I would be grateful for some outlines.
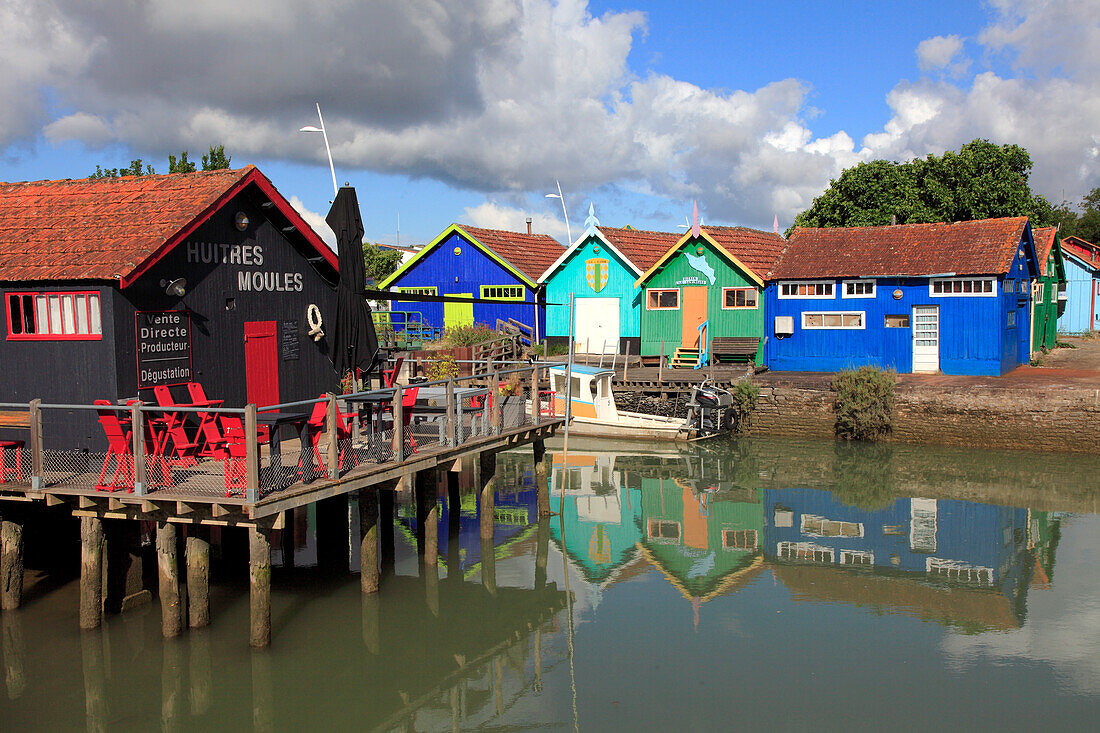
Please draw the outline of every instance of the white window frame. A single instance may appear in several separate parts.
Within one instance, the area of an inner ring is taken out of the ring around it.
[[[834,563],[835,554],[833,548],[822,546],[807,542],[791,542],[783,541],[777,543],[777,555],[780,559],[823,564],[830,564]]]
[[[437,286],[410,286],[406,287],[396,287],[394,291],[403,294],[434,296],[438,296],[438,290]]]
[[[754,310],[758,309],[759,301],[759,294],[755,287],[723,287],[722,292],[721,310]],[[726,293],[729,291],[751,291],[753,294],[753,305],[737,306],[726,306]]]
[[[852,299],[875,298],[877,294],[877,284],[875,280],[871,279],[851,279],[842,281],[841,290],[842,299]],[[856,294],[848,294],[848,285],[865,285],[869,283],[871,287],[870,293]]]
[[[646,310],[659,311],[665,311],[680,310],[681,304],[680,288],[646,288]],[[655,293],[658,292],[676,292],[676,305],[673,307],[650,307],[650,293]]]
[[[77,340],[102,340],[102,328],[101,296],[99,291],[12,291],[4,293],[4,305],[6,321],[7,340],[48,341]],[[20,328],[17,334],[13,322],[13,300],[18,302]],[[32,330],[27,330],[28,324]]]
[[[1040,305],[1044,303],[1044,298],[1045,284],[1040,281],[1033,284],[1033,300],[1036,305]]]
[[[873,552],[854,550],[842,550],[840,552],[839,564],[844,565],[865,566],[869,567],[874,565],[874,556]]]
[[[952,277],[948,278],[929,278],[929,297],[996,297],[998,293],[997,279],[994,277]],[[966,282],[964,281],[979,282],[990,282],[992,287],[990,292],[964,292],[938,293],[934,292],[935,283],[956,282]]]
[[[926,572],[930,575],[960,582],[988,586],[992,586],[995,581],[993,568],[982,566],[977,566],[958,561],[935,557],[927,557],[926,562]]]
[[[802,311],[801,327],[805,330],[865,330],[866,326],[866,311]],[[843,316],[849,316],[856,315],[860,316],[860,326],[829,326],[821,325],[819,326],[806,324],[806,316],[821,315],[824,322],[824,315],[841,315],[843,320]]]
[[[777,289],[777,297],[780,299],[807,299],[834,300],[836,296],[835,289],[835,281],[829,280],[798,280],[796,281],[779,281]],[[801,285],[822,285],[827,286],[828,294],[822,295],[812,295],[784,294],[784,289],[788,287],[796,288]]]
[[[756,529],[739,530],[733,529],[722,529],[722,545],[723,549],[734,550],[756,550],[759,546],[759,535]],[[744,544],[740,545],[731,543],[728,540],[731,533],[735,539],[739,536],[749,540],[751,535],[752,545]]]
[[[802,514],[800,521],[800,532],[806,536],[817,537],[860,538],[865,537],[865,528],[863,523],[843,520],[833,520],[820,515]],[[808,523],[817,522],[821,531],[814,531],[808,528]],[[837,525],[835,532],[828,531],[825,524]],[[857,533],[845,533],[844,528],[853,528]]]
[[[1012,306],[1007,312],[1006,324],[1006,328],[1016,328],[1016,308]]]

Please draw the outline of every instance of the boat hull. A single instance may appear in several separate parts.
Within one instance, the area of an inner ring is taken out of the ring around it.
[[[569,434],[579,436],[620,438],[624,439],[683,441],[692,438],[691,433],[680,430],[681,421],[648,420],[629,413],[620,413],[620,421],[610,421],[574,416],[569,427]]]

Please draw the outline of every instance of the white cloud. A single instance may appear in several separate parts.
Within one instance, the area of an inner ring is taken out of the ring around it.
[[[934,70],[946,68],[963,48],[963,42],[956,34],[946,36],[937,36],[921,41],[918,45],[916,51],[918,66],[921,70]]]
[[[538,234],[546,234],[557,239],[564,245],[568,237],[565,223],[563,218],[488,201],[474,207],[467,207],[464,211],[464,222],[476,227],[521,232],[526,232],[526,217],[532,218],[532,232]],[[582,231],[571,222],[574,237]]]
[[[292,206],[310,226],[319,237],[335,251],[337,247],[335,234],[325,220],[325,216],[311,210],[296,196],[291,196],[289,202]]]

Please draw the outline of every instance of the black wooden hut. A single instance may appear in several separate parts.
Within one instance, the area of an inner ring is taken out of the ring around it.
[[[5,309],[5,333],[0,348],[0,402],[90,403],[96,399],[118,400],[138,395],[151,401],[153,386],[168,385],[179,401],[187,401],[186,383],[200,382],[210,399],[223,399],[225,406],[266,405],[315,396],[337,385],[325,335],[335,316],[336,256],[259,170],[250,165],[243,169],[106,179],[0,183],[0,287]],[[78,445],[101,435],[93,412],[69,426],[50,426],[51,437]]]

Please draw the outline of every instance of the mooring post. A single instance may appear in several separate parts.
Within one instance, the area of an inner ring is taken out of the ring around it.
[[[538,381],[538,367],[533,365],[530,370],[530,399],[531,403],[530,416],[530,421],[533,426],[537,426],[539,422],[540,411],[539,406]]]
[[[145,451],[145,420],[141,402],[136,400],[130,405],[132,452],[134,464],[133,487],[135,495],[145,495],[148,491],[147,458]],[[165,478],[162,474],[161,478],[162,482]]]
[[[494,513],[495,493],[496,453],[489,451],[483,451],[479,455],[480,504],[479,509],[480,531],[480,537],[493,539],[495,520]]]
[[[378,545],[379,541],[378,522],[378,489],[372,487],[359,490],[358,496],[360,539],[361,593],[372,594],[377,592],[379,587]]]
[[[85,516],[81,518],[81,560],[80,583],[79,624],[81,629],[94,629],[100,626],[102,618],[102,581],[104,538],[102,518]]]
[[[403,385],[397,384],[394,389],[394,393],[391,410],[393,425],[393,449],[398,462],[403,461],[405,457],[404,450],[404,427],[403,404]]]
[[[0,606],[4,610],[18,609],[21,604],[23,585],[24,553],[23,526],[24,519],[21,508],[6,508],[3,518],[0,522]]]
[[[498,435],[500,431],[501,406],[502,398],[499,387],[499,375],[495,370],[490,377],[490,398],[487,403],[491,405],[490,423],[490,435]]]
[[[458,446],[457,434],[458,432],[457,419],[457,405],[455,397],[455,382],[453,378],[449,378],[446,383],[446,406],[445,429],[445,445],[452,446]]]
[[[41,406],[41,399],[36,399],[29,401],[30,444],[31,454],[31,489],[37,492],[43,488],[44,460],[44,436]]]
[[[257,408],[253,402],[246,405],[244,419],[246,463],[246,501],[253,503],[259,500],[260,492],[260,451],[258,441]],[[272,426],[272,429],[277,430],[279,426]]]
[[[250,622],[250,646],[254,648],[264,648],[269,646],[271,637],[271,599],[270,528],[261,526],[249,527]]]
[[[543,517],[551,514],[548,478],[545,462],[545,442],[541,439],[535,439],[532,444],[533,450],[534,472],[537,494],[537,507],[539,516]]]
[[[338,404],[336,395],[332,393],[327,393],[326,427],[327,465],[330,477],[334,479],[338,478],[339,465],[338,416]]]
[[[663,371],[664,361],[665,343],[662,339],[659,360],[659,369],[658,382],[663,384]]]
[[[624,355],[623,370],[624,370],[623,377],[623,382],[624,384],[628,382],[628,373],[630,350],[631,343],[628,339],[626,342],[626,350]]]
[[[183,626],[180,582],[177,545],[178,539],[177,528],[175,524],[162,519],[157,522],[156,549],[158,564],[159,587],[162,621],[162,633],[165,638],[172,638],[181,634]]]
[[[210,624],[209,593],[210,559],[210,544],[206,537],[194,534],[205,530],[196,527],[191,529],[185,543],[185,547],[189,624],[191,628],[200,628]]]

